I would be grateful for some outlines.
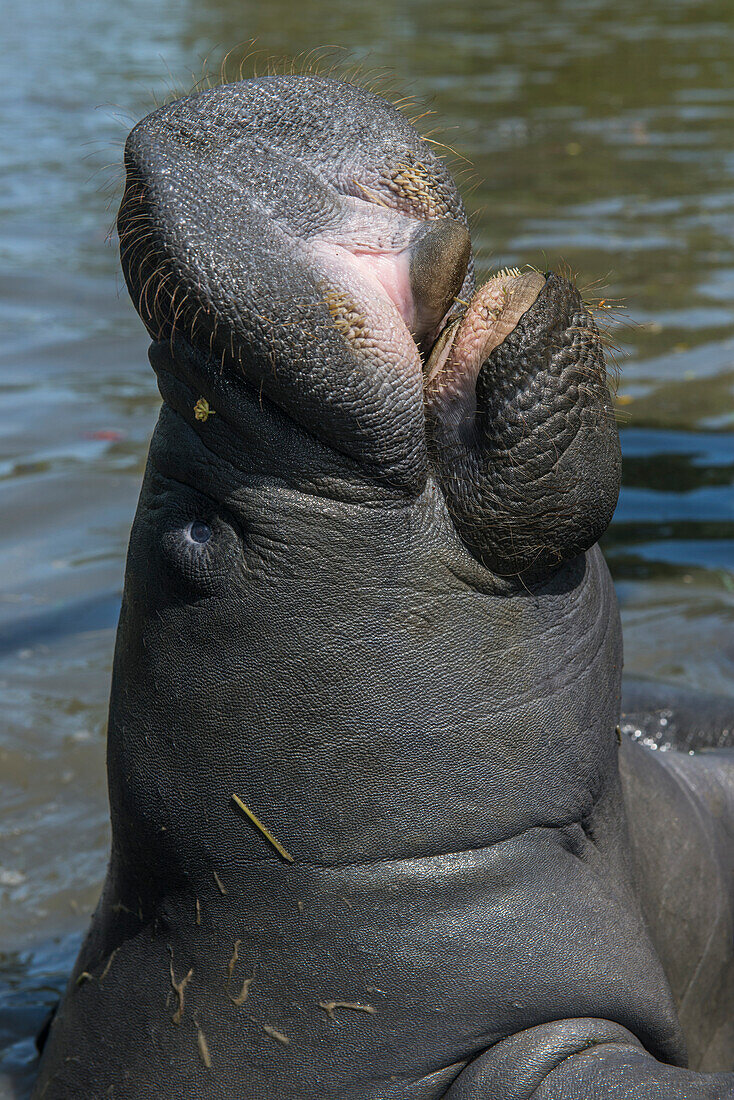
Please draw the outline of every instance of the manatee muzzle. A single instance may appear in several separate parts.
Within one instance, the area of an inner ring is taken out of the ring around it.
[[[326,78],[275,77],[229,85],[191,96],[154,112],[132,131],[126,147],[127,185],[118,220],[123,268],[131,295],[157,347],[183,339],[196,349],[202,364],[196,386],[215,408],[224,380],[273,404],[303,429],[355,464],[355,475],[373,481],[376,492],[417,496],[433,476],[458,533],[471,554],[492,572],[525,584],[543,580],[598,539],[611,518],[619,487],[619,447],[599,331],[572,283],[554,274],[502,272],[474,293],[471,246],[461,199],[445,167],[402,116],[378,96]],[[195,431],[210,431],[191,418]]]

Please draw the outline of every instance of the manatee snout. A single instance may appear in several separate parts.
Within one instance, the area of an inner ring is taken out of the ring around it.
[[[503,271],[475,292],[470,239],[463,204],[447,169],[401,115],[377,96],[329,79],[274,77],[230,85],[189,97],[153,113],[133,130],[126,147],[127,185],[119,217],[122,264],[133,300],[156,342],[189,342],[203,365],[196,383],[211,403],[224,380],[272,405],[351,464],[352,477],[374,483],[376,495],[418,496],[433,477],[457,531],[470,553],[497,576],[540,581],[597,540],[611,518],[619,488],[619,447],[599,334],[575,287],[558,276]]]

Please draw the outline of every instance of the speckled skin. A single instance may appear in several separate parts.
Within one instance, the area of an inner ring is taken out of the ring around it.
[[[106,886],[44,1052],[36,1098],[366,1100],[574,1100],[578,1097],[721,1098],[734,1095],[731,998],[731,761],[723,754],[654,753],[618,733],[622,652],[616,597],[596,541],[619,490],[618,447],[593,324],[569,284],[551,276],[517,328],[478,373],[476,420],[453,431],[439,393],[424,403],[421,363],[408,323],[371,277],[368,266],[407,256],[417,324],[429,326],[425,274],[413,279],[427,218],[466,219],[447,171],[395,110],[360,89],[317,78],[267,78],[206,92],[156,112],[133,130],[127,149],[128,184],[120,221],[123,266],[132,297],[153,339],[151,356],[164,398],[131,537],[111,696],[108,759],[113,840]],[[257,816],[279,847],[237,806],[233,793]],[[581,393],[572,368],[582,365],[588,385]],[[470,264],[461,295],[473,292]]]

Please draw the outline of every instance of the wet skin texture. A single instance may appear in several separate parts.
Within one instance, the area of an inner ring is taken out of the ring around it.
[[[131,537],[113,680],[108,755],[113,842],[105,889],[43,1054],[37,1098],[285,1098],[503,1100],[597,1097],[721,1097],[734,1095],[732,1007],[732,837],[734,766],[726,751],[656,754],[618,735],[622,654],[616,599],[597,541],[611,517],[619,488],[619,450],[597,330],[573,287],[558,276],[502,274],[475,294],[463,206],[446,169],[396,110],[362,89],[319,78],[272,78],[217,88],[163,108],[134,128],[126,149],[127,187],[120,214],[122,264],[132,297],[152,338],[151,359],[164,398]],[[232,799],[234,793],[264,825],[268,837]]]

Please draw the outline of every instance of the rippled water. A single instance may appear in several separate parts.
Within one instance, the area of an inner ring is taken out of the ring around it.
[[[106,243],[119,190],[121,147],[128,126],[174,88],[187,88],[202,71],[202,59],[256,36],[263,54],[295,54],[336,42],[384,84],[417,97],[422,131],[454,148],[483,266],[566,264],[598,300],[620,352],[619,412],[623,429],[624,489],[605,547],[622,601],[629,670],[734,696],[734,446],[734,10],[729,0],[507,0],[495,4],[374,1],[338,5],[312,0],[263,3],[207,0],[34,0],[4,17],[6,91],[0,102],[0,396],[0,693],[0,1096],[27,1096],[34,1033],[61,988],[103,875],[107,841],[104,728],[110,661],[127,537],[158,400],[142,329],[121,287],[114,242]]]

